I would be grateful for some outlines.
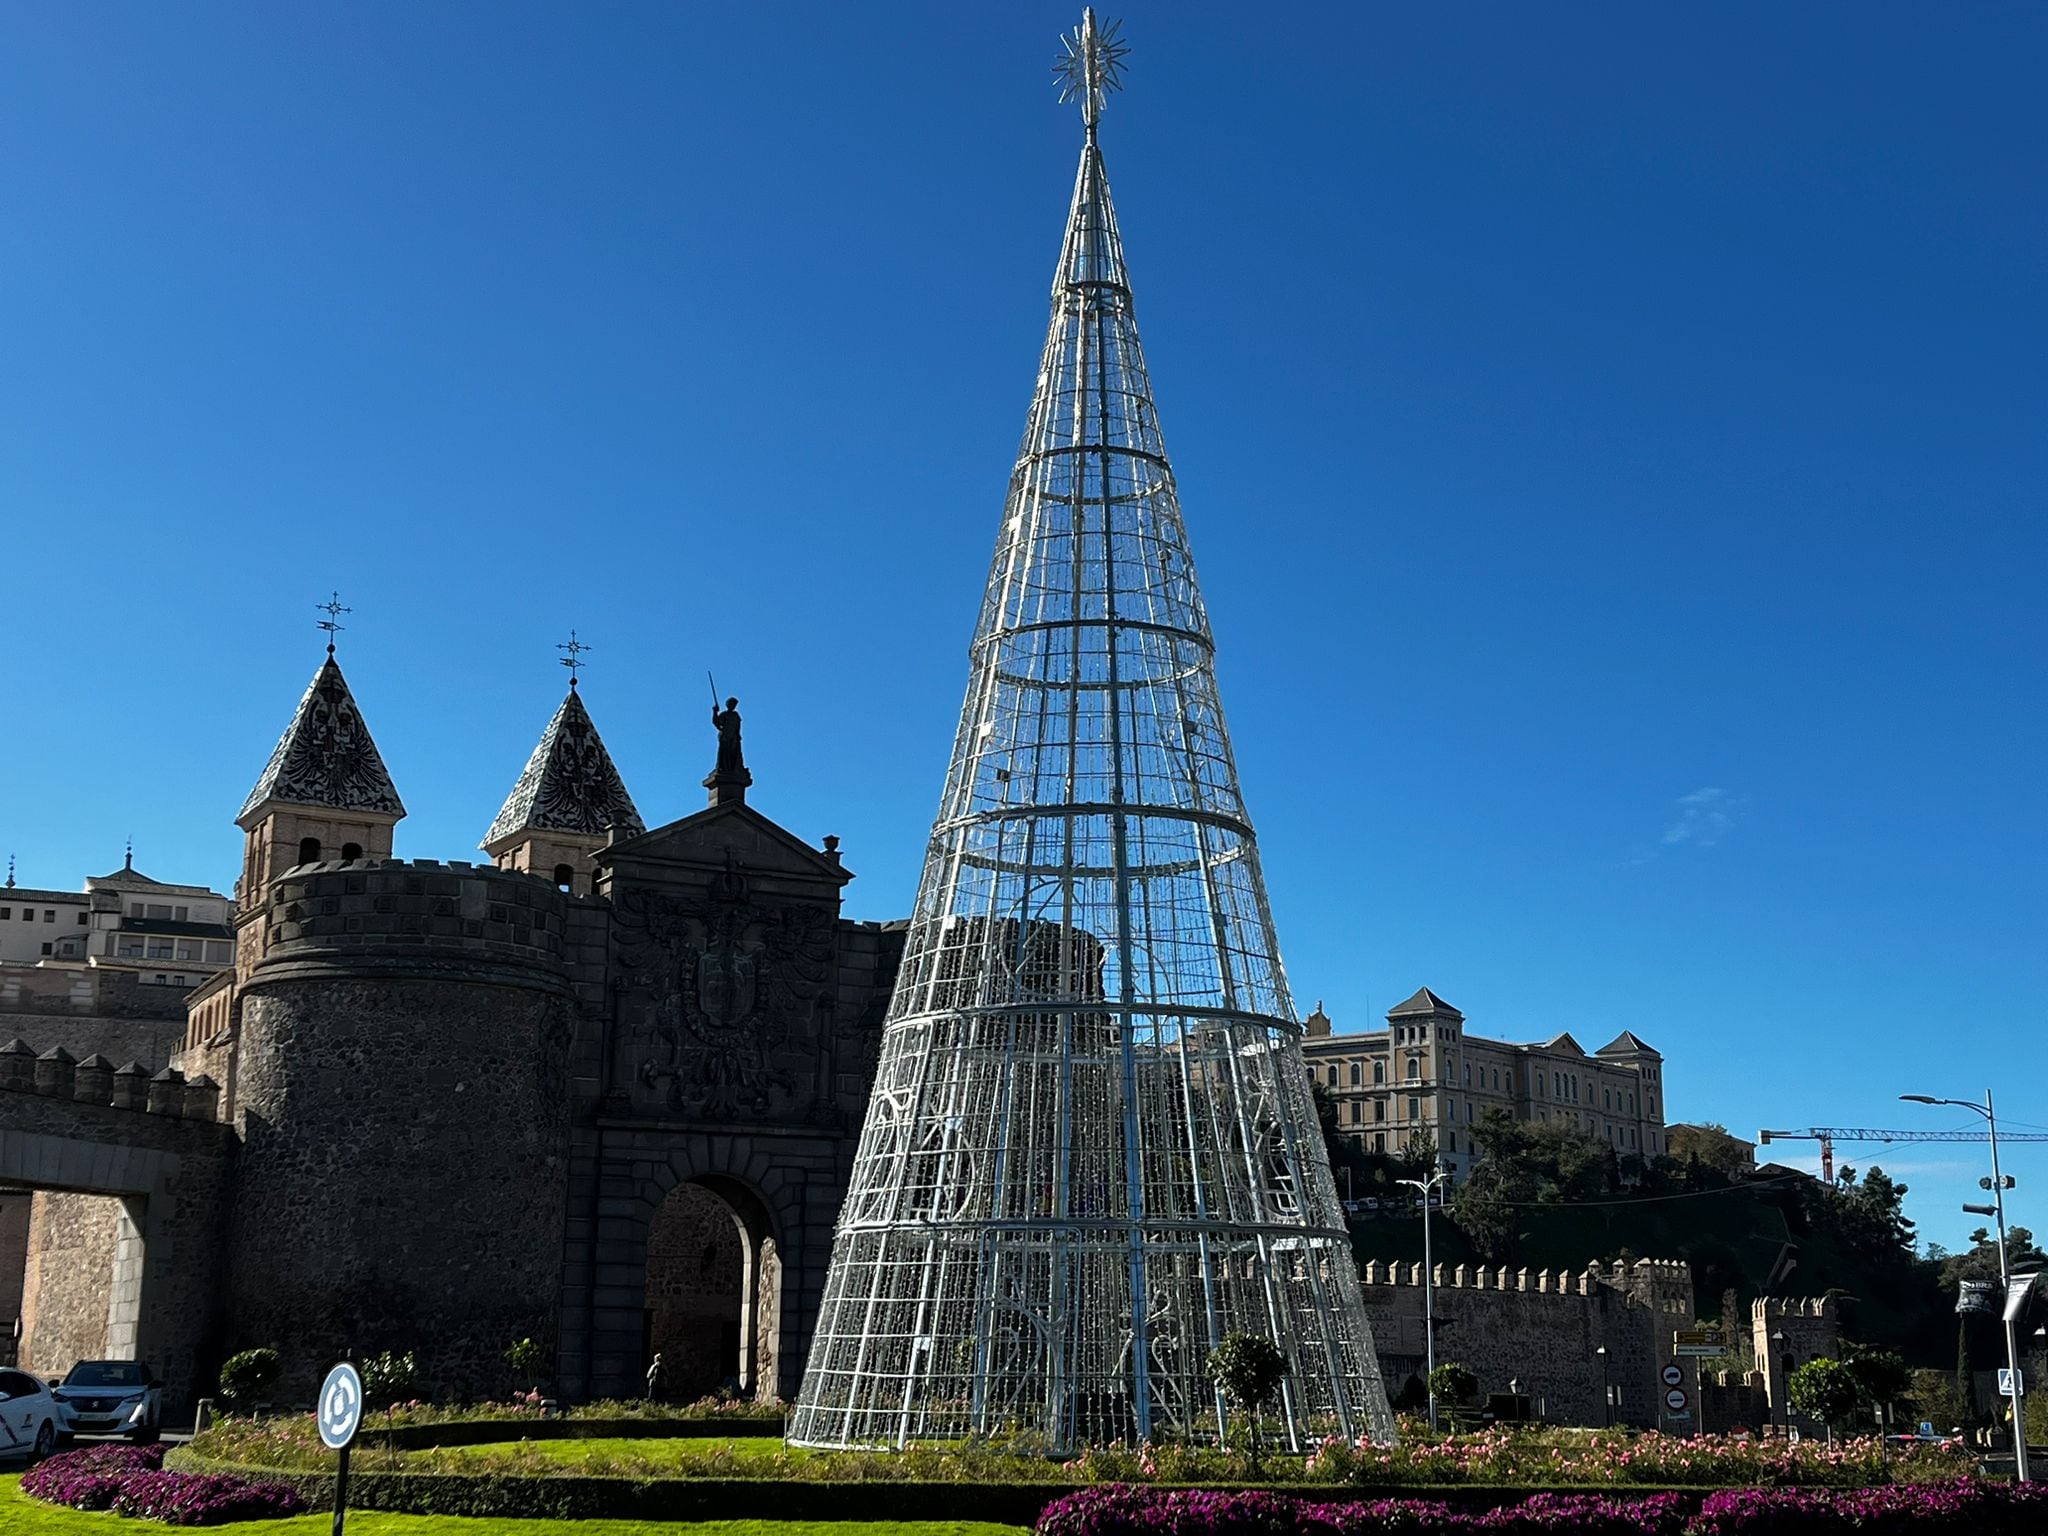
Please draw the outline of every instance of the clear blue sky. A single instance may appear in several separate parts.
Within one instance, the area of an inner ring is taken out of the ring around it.
[[[2043,682],[2048,424],[2048,14],[2028,4],[1240,6],[1133,0],[1131,81],[1103,128],[1162,411],[1220,644],[1223,685],[1296,993],[1358,1027],[1425,982],[1507,1038],[1636,1030],[1667,1052],[1674,1114],[1758,1124],[1957,1124],[1892,1098],[2004,1086],[2011,1117],[2048,1124]],[[226,885],[238,864],[233,815],[320,655],[312,605],[336,587],[352,607],[341,658],[409,806],[401,853],[469,857],[562,689],[553,647],[574,625],[595,646],[586,697],[650,822],[696,810],[711,752],[704,669],[744,699],[758,805],[805,836],[844,835],[856,916],[906,912],[965,674],[964,653],[1033,376],[1080,130],[1047,71],[1073,4],[137,5],[18,0],[0,13],[0,562],[10,641],[0,662],[0,841],[27,883],[73,888],[134,838],[146,872]],[[1959,1241],[1975,1154],[1941,1147],[1892,1156],[1932,1237]],[[2048,1157],[2020,1158],[2016,1216],[2048,1229]]]

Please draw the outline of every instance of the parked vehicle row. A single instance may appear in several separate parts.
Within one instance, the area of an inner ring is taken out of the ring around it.
[[[161,1426],[161,1384],[143,1364],[132,1361],[80,1361],[57,1385],[31,1372],[15,1368],[0,1368],[0,1457],[28,1456],[39,1460],[52,1454],[61,1440],[79,1434],[124,1436],[140,1443],[156,1439]]]

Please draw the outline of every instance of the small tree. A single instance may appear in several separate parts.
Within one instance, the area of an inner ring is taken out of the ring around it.
[[[1428,1376],[1428,1388],[1431,1395],[1438,1401],[1460,1406],[1469,1401],[1477,1392],[1479,1384],[1476,1375],[1462,1364],[1454,1361],[1447,1361],[1437,1366]]]
[[[1788,1392],[1793,1408],[1824,1423],[1831,1445],[1836,1426],[1846,1420],[1862,1397],[1862,1391],[1854,1374],[1843,1361],[1822,1358],[1808,1362],[1794,1370],[1788,1379]]]
[[[1289,1368],[1285,1354],[1265,1336],[1233,1334],[1226,1336],[1209,1355],[1205,1368],[1208,1379],[1236,1406],[1249,1415],[1251,1471],[1255,1477],[1260,1473],[1260,1412],[1277,1391]]]
[[[242,1351],[228,1358],[218,1371],[218,1390],[238,1412],[249,1412],[274,1385],[280,1373],[280,1357],[275,1349],[265,1347]]]
[[[391,1435],[393,1409],[398,1401],[412,1392],[417,1372],[416,1359],[412,1352],[384,1351],[358,1362],[358,1373],[363,1383],[366,1407],[382,1407],[386,1414],[386,1450],[396,1465],[397,1449]]]
[[[1912,1374],[1901,1355],[1887,1351],[1868,1351],[1845,1362],[1858,1387],[1861,1400],[1876,1412],[1882,1429],[1887,1432],[1891,1429],[1894,1404],[1906,1395],[1912,1383]]]
[[[506,1350],[505,1359],[517,1377],[524,1381],[529,1391],[535,1390],[544,1364],[544,1350],[536,1340],[529,1336],[517,1340]]]

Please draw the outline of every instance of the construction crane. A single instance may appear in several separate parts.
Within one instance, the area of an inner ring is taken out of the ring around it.
[[[1838,1141],[1893,1143],[1963,1143],[1984,1144],[1990,1139],[1986,1130],[1935,1131],[1832,1127],[1811,1127],[1801,1130],[1761,1130],[1758,1143],[1767,1145],[1773,1141],[1806,1140],[1817,1141],[1820,1147],[1823,1180],[1830,1185],[1834,1182],[1834,1143]],[[2025,1133],[2001,1132],[2000,1142],[2048,1142],[2048,1133]]]

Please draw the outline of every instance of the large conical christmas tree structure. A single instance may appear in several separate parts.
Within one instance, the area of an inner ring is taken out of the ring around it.
[[[1061,67],[1088,129],[1053,294],[1050,329],[971,653],[970,680],[790,1439],[803,1445],[870,1446],[1025,1429],[1059,1449],[1114,1439],[1217,1438],[1231,1411],[1203,1374],[1210,1350],[1233,1332],[1270,1338],[1291,1367],[1267,1419],[1296,1444],[1321,1429],[1389,1438],[1391,1421],[1324,1147],[1214,676],[1213,647],[1147,376],[1096,129],[1105,95],[1117,86],[1123,47],[1087,14]]]

